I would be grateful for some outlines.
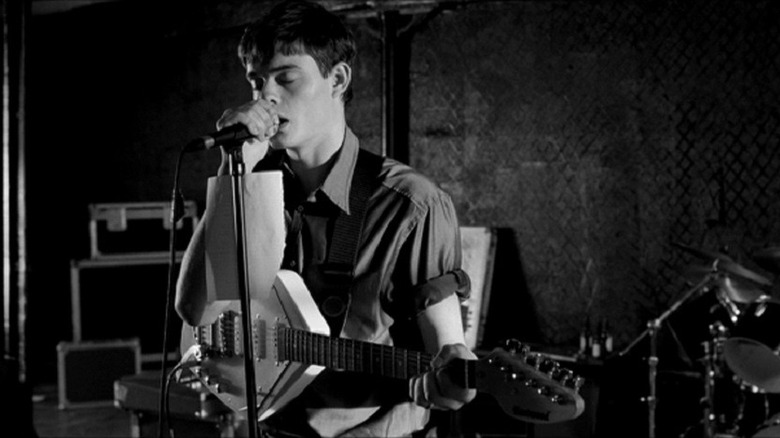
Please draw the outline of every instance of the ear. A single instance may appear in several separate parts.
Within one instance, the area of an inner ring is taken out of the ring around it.
[[[340,98],[343,96],[351,82],[352,72],[351,67],[344,62],[340,62],[331,69],[332,96]]]

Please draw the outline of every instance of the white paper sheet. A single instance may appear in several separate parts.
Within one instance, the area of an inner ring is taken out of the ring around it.
[[[263,299],[268,296],[281,265],[284,249],[285,231],[283,205],[282,174],[278,171],[251,173],[244,175],[244,192],[243,196],[245,239],[247,254],[247,264],[248,289],[251,299]],[[220,300],[240,300],[238,285],[237,255],[234,228],[232,182],[230,176],[217,176],[208,179],[206,213],[204,217],[206,229],[206,274],[208,298],[209,302]]]

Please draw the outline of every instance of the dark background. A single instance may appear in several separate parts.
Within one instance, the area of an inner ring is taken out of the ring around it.
[[[431,177],[453,196],[461,224],[500,228],[496,273],[483,348],[490,348],[509,335],[550,350],[574,353],[583,325],[608,319],[618,350],[625,348],[644,330],[648,320],[658,316],[702,278],[707,262],[677,247],[676,243],[730,254],[743,265],[774,279],[750,257],[759,249],[780,244],[779,191],[780,4],[769,1],[495,1],[453,2],[440,13],[401,16],[409,26],[409,120],[409,162]],[[116,1],[32,17],[29,31],[27,83],[28,170],[28,374],[33,384],[56,380],[56,344],[71,335],[69,262],[89,256],[88,207],[89,203],[169,201],[179,149],[190,139],[211,131],[222,111],[251,97],[234,49],[245,24],[263,13],[268,2],[199,0],[159,2]],[[382,150],[382,50],[378,22],[367,6],[360,15],[346,1],[324,2],[341,12],[359,39],[359,57],[354,69],[355,98],[348,108],[348,121],[366,149]],[[130,286],[119,274],[103,283],[100,309],[108,326],[130,319],[149,322],[160,314],[165,275],[148,275],[148,284]],[[674,369],[698,369],[684,357],[698,358],[715,301],[705,292],[671,321],[683,348],[663,330],[660,337],[661,365]],[[218,152],[186,156],[180,177],[184,196],[204,208],[206,179],[216,169]],[[610,384],[625,383],[641,395],[645,391],[647,343],[643,340],[618,361]],[[693,406],[701,384],[675,375],[661,387],[688,388]],[[767,330],[778,330],[776,319],[761,322]]]

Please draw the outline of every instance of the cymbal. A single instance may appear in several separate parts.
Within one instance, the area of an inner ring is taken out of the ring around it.
[[[780,393],[780,357],[764,344],[753,339],[740,337],[733,337],[726,340],[723,346],[725,359],[729,367],[744,381],[766,392],[773,393]]]
[[[780,274],[780,247],[768,247],[755,251],[753,254],[753,260],[762,268],[774,274]]]
[[[767,294],[758,286],[751,282],[742,280],[738,277],[727,273],[714,276],[710,284],[716,286],[719,292],[722,292],[726,298],[733,302],[744,303],[752,303]],[[683,271],[683,275],[687,278],[700,278],[709,274],[713,274],[712,266],[704,265],[691,265]]]
[[[701,259],[706,260],[722,260],[733,261],[733,259],[727,255],[720,253],[703,249],[697,248],[687,245],[675,242],[673,242],[672,245],[684,250],[689,253]]]
[[[772,281],[760,274],[759,274],[744,267],[735,261],[730,257],[724,254],[696,248],[677,243],[672,244],[700,258],[712,262],[709,267],[711,272],[724,272],[755,283],[759,285],[768,286],[772,285]]]
[[[723,292],[731,301],[741,303],[751,303],[756,301],[762,297],[766,296],[765,292],[759,288],[750,284],[749,282],[741,281],[736,277],[723,276],[723,277],[718,278],[717,282]]]
[[[751,282],[739,279],[738,277],[727,274],[713,275],[708,284],[716,291],[717,295],[733,303],[748,304],[763,300],[768,297],[767,293],[758,286]],[[705,276],[713,274],[712,267],[703,265],[694,265],[688,267],[682,272],[685,277],[691,279],[699,279]]]

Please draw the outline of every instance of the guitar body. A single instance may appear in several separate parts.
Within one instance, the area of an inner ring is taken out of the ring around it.
[[[253,371],[257,387],[258,420],[262,421],[282,408],[302,392],[324,368],[368,374],[398,379],[400,383],[431,370],[433,358],[430,354],[356,340],[329,336],[329,327],[301,278],[295,272],[283,270],[278,273],[270,293],[251,302],[251,341],[254,359]],[[508,342],[509,351],[497,348],[488,356],[478,360],[454,359],[447,364],[446,370],[452,381],[464,388],[476,388],[478,392],[491,394],[507,414],[519,420],[540,423],[554,423],[577,418],[584,411],[584,402],[578,391],[584,380],[544,355],[533,353],[520,342]],[[181,343],[182,359],[179,366],[190,371],[214,395],[235,412],[240,413],[246,409],[246,373],[240,301],[224,301],[210,304],[208,315],[218,315],[205,320],[197,327],[184,326]]]
[[[303,391],[306,387],[324,368],[318,365],[307,364],[280,359],[276,348],[278,327],[286,327],[325,335],[329,335],[329,327],[300,277],[294,272],[282,270],[278,274],[270,294],[260,300],[253,300],[251,304],[252,330],[255,363],[254,370],[257,387],[258,419],[261,421],[280,409]],[[195,327],[185,325],[182,332],[181,351],[185,362],[189,356],[188,352],[200,349],[199,365],[191,368],[197,378],[227,406],[238,413],[246,408],[245,371],[239,301],[225,301],[218,318]]]

